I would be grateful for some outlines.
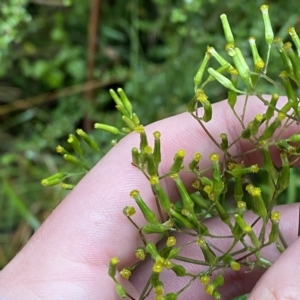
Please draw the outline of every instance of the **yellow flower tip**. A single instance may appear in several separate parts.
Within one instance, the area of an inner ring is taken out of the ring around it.
[[[285,79],[283,78],[288,78],[288,75],[286,71],[282,71],[279,75],[279,77]]]
[[[62,153],[66,150],[60,145],[59,144],[56,148],[56,152],[58,153]]]
[[[123,213],[128,217],[130,217],[136,213],[136,211],[134,207],[130,206],[126,206],[123,210]]]
[[[238,262],[234,261],[233,260],[230,264],[231,269],[235,271],[239,271],[240,269],[240,264]]]
[[[248,39],[248,40],[250,43],[251,44],[255,44],[256,39],[254,38],[256,37],[250,36]]]
[[[253,165],[250,167],[252,173],[257,173],[259,170],[259,168],[257,164]]]
[[[138,259],[143,261],[144,259],[145,261],[146,255],[145,250],[142,248],[138,248],[137,250],[136,248],[135,255]]]
[[[207,285],[210,281],[210,276],[206,275],[202,275],[201,277],[200,275],[200,279],[201,283]]]
[[[195,152],[193,159],[197,162],[199,162],[201,160],[202,156],[201,154],[197,152],[196,154]]]
[[[204,238],[202,237],[201,237],[197,240],[197,244],[201,247],[202,247],[206,245],[206,242]]]
[[[176,153],[176,157],[181,157],[182,159],[185,155],[185,150],[182,149],[180,150]]]
[[[68,143],[72,143],[74,140],[74,139],[73,135],[70,134],[68,139],[67,140]]]
[[[282,112],[279,112],[277,116],[278,120],[282,121],[286,118],[286,114]]]
[[[129,279],[129,278],[131,275],[131,271],[129,269],[125,268],[120,271],[120,275],[125,279]]]
[[[217,162],[219,159],[219,154],[215,153],[212,153],[209,157],[212,162]]]
[[[159,177],[155,175],[151,176],[150,176],[149,180],[151,185],[155,185],[159,183]]]
[[[297,35],[294,27],[290,27],[288,30],[288,33],[292,36],[293,36]]]
[[[173,266],[172,262],[168,259],[166,259],[163,264],[163,267],[168,268],[166,269],[171,269]]]
[[[202,89],[198,89],[196,92],[196,96],[197,100],[201,102],[202,103],[206,102],[207,100],[208,102],[208,98],[207,96]]]
[[[280,213],[279,211],[273,211],[271,214],[271,220],[273,221],[277,221],[277,223],[280,219],[281,214]]]
[[[157,296],[163,295],[164,293],[164,287],[161,285],[156,286],[154,287],[154,291]]]
[[[210,46],[207,47],[207,52],[209,55],[213,55],[216,51],[215,51],[214,47]]]
[[[227,53],[228,51],[228,54],[232,56],[232,54],[233,56],[235,52],[234,49],[234,44],[230,43],[227,43],[225,49]]]
[[[134,198],[137,196],[139,196],[139,191],[137,190],[133,190],[130,192],[130,196]]]
[[[169,247],[171,247],[175,245],[176,243],[176,238],[173,236],[169,236],[166,242],[166,245]]]
[[[156,263],[158,262],[154,263],[153,267],[152,268],[153,272],[158,273],[162,272],[163,268],[163,265],[160,263]]]
[[[151,146],[147,145],[144,149],[145,153],[147,154],[151,154],[153,151]]]
[[[251,195],[254,196],[260,196],[261,194],[261,189],[257,187],[255,187],[251,189]]]
[[[264,4],[260,6],[260,11],[261,9],[262,13],[268,13],[268,10],[269,6],[265,4]]]
[[[161,135],[162,134],[158,131],[155,131],[153,134],[153,135],[155,139],[159,139]]]
[[[251,193],[251,190],[255,187],[251,184],[248,184],[245,188],[248,193]]]
[[[256,120],[260,122],[263,120],[263,115],[261,114],[257,114],[255,117]]]
[[[252,231],[252,227],[250,225],[246,225],[244,229],[245,234],[246,233],[250,233]]]
[[[136,131],[134,132],[140,133],[144,133],[145,132],[144,127],[143,125],[140,125],[136,126],[134,130]]]
[[[238,75],[239,74],[237,69],[233,68],[228,72],[232,75]]]
[[[257,61],[258,62],[254,65],[258,68],[261,69],[264,69],[262,68],[266,65],[265,64],[262,60],[261,60]]]
[[[117,265],[119,263],[119,259],[117,257],[113,257],[110,259],[110,263],[113,265]]]
[[[41,182],[41,183],[43,186],[47,186],[48,182],[48,180],[47,179],[43,179]]]
[[[208,185],[206,185],[203,189],[208,195],[212,193],[213,190],[212,186]]]
[[[179,177],[178,173],[172,173],[174,174],[170,174],[170,177],[173,179],[175,179]]]
[[[205,285],[205,292],[209,295],[213,295],[214,290],[215,290],[213,285],[212,285],[209,284]]]
[[[242,201],[238,201],[237,203],[237,207],[240,209],[242,209],[246,208],[246,202]]]
[[[229,171],[231,171],[237,167],[238,165],[238,164],[231,162],[230,163],[229,161],[228,166]]]

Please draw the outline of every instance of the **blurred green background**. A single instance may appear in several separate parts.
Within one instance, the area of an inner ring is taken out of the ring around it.
[[[94,136],[102,149],[108,149],[111,137],[92,130],[91,123],[98,122],[119,125],[114,106],[108,92],[110,88],[122,87],[132,101],[136,111],[144,124],[184,111],[188,102],[193,97],[193,77],[199,66],[208,45],[213,45],[220,53],[224,53],[225,42],[219,18],[221,13],[226,13],[231,24],[237,43],[248,59],[251,55],[247,40],[250,35],[256,36],[259,49],[265,50],[263,23],[259,6],[265,3],[270,5],[270,14],[275,34],[287,39],[286,29],[292,25],[299,29],[299,4],[295,1],[265,1],[234,0],[228,1],[206,0],[98,0],[85,1],[76,0],[1,0],[0,7],[0,195],[0,270],[25,243],[39,225],[49,214],[66,193],[59,187],[45,188],[40,185],[41,179],[64,168],[66,164],[54,149],[59,144],[68,147],[65,139],[79,127],[84,129]],[[210,101],[215,102],[223,99],[227,96],[221,87],[210,90]],[[294,198],[298,188],[296,181],[297,171],[294,171],[294,184],[288,192],[288,199]],[[272,64],[268,70],[277,77],[282,67]],[[98,160],[100,156],[91,155],[90,164]],[[264,93],[271,92],[270,87],[265,86]]]

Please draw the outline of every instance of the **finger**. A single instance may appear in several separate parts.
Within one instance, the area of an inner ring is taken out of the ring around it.
[[[145,201],[154,209],[153,195],[147,181],[136,168],[131,165],[131,157],[130,150],[139,144],[138,135],[132,134],[124,139],[98,163],[55,210],[20,253],[7,267],[1,275],[13,277],[16,282],[23,281],[23,274],[22,270],[26,269],[26,282],[34,282],[33,289],[40,291],[45,284],[39,279],[48,278],[50,273],[55,278],[66,277],[82,289],[79,279],[86,278],[84,286],[96,295],[109,287],[113,287],[113,282],[105,275],[100,284],[96,285],[95,280],[102,272],[106,274],[108,261],[113,256],[118,256],[125,264],[129,264],[134,258],[132,254],[134,249],[140,245],[140,239],[134,227],[130,225],[122,213],[122,209],[127,205],[132,205],[133,201],[129,196],[130,190],[139,189]],[[147,131],[150,135],[155,130],[161,131],[162,137],[162,172],[167,170],[172,162],[174,153],[180,148],[184,148],[187,153],[187,159],[193,155],[195,151],[200,151],[206,159],[211,152],[217,151],[217,147],[209,140],[197,122],[188,114],[181,115],[157,122],[147,127]],[[214,105],[214,119],[206,126],[213,136],[217,136],[222,132],[227,132],[229,139],[233,141],[241,131],[241,127],[231,111],[227,109],[226,102]],[[245,120],[246,125],[252,119],[254,115],[264,109],[263,105],[258,99],[250,97]],[[231,150],[234,155],[250,149],[251,145],[247,143],[237,143]],[[142,216],[138,213],[135,220],[141,226],[144,222]],[[239,100],[237,106],[238,115],[242,111],[243,99]],[[171,184],[165,184],[170,195],[174,194]],[[202,168],[209,166],[208,160],[203,160]],[[107,299],[113,299],[112,294],[107,294]],[[251,161],[253,156],[249,156],[244,159]],[[53,288],[58,285],[53,278]],[[190,176],[186,176],[186,181],[191,180]],[[78,295],[73,286],[74,296]],[[291,126],[290,131],[295,129]]]
[[[258,282],[253,290],[249,296],[249,300],[259,299],[263,300],[286,299],[299,299],[300,291],[300,287],[299,283],[300,277],[300,238],[298,238],[278,259],[274,264],[262,277]]]

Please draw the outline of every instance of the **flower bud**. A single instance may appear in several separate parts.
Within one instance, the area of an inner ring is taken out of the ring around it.
[[[135,190],[133,190],[132,192],[131,190],[130,196],[135,200],[139,207],[144,217],[149,223],[153,224],[157,224],[158,222],[156,214],[150,209],[140,196],[139,191]]]

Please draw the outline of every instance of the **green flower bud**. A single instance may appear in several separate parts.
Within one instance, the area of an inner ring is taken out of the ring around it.
[[[119,259],[116,257],[114,257],[110,259],[110,262],[108,271],[108,275],[113,279],[115,279],[116,273],[116,267],[119,262]]]
[[[211,120],[212,116],[212,110],[211,103],[209,102],[207,97],[203,90],[199,89],[198,89],[196,93],[196,97],[199,102],[201,102],[202,105],[204,110],[204,114],[201,118],[203,121],[207,122]]]
[[[135,132],[139,133],[140,135],[140,150],[142,151],[148,144],[147,137],[145,132],[144,127],[143,125],[139,125],[135,127]]]
[[[71,154],[69,152],[65,150],[65,148],[59,145],[56,147],[56,152],[62,154],[62,155],[67,154]]]
[[[70,154],[64,154],[63,157],[65,160],[69,162],[74,164],[79,165],[84,168],[84,169],[89,170],[89,168],[83,164],[83,162],[74,156]]]
[[[233,91],[238,93],[245,94],[245,93],[237,89],[236,88],[230,80],[212,68],[208,68],[208,72],[221,84],[228,89],[232,90]]]
[[[239,48],[235,47],[236,48],[230,47],[228,47],[227,50],[228,53],[233,59],[235,66],[237,69],[240,76],[247,86],[248,88],[252,88],[253,86],[251,79],[250,69],[249,68]]]
[[[234,39],[228,20],[226,14],[222,14],[220,17],[222,24],[225,36],[225,38],[228,44],[229,43],[234,45]]]
[[[182,216],[181,214],[174,210],[175,209],[170,208],[170,215],[176,220],[174,221],[179,221],[180,224],[186,228],[191,229],[197,229],[195,225],[189,221],[186,217]]]
[[[290,163],[287,156],[286,152],[283,152],[283,150],[280,154],[282,165],[282,167],[279,173],[277,184],[278,191],[281,192],[285,190],[289,185],[290,181]]]
[[[113,126],[108,125],[99,123],[95,123],[94,126],[95,129],[100,129],[108,132],[112,134],[122,134],[119,130],[119,129]]]
[[[299,59],[295,53],[292,47],[292,44],[288,42],[284,44],[283,48],[284,50],[287,54],[292,64],[293,69],[293,73],[295,80],[299,87],[300,83],[300,66]]]
[[[283,48],[283,43],[281,38],[278,37],[274,39],[274,44],[276,47],[283,62],[286,72],[291,76],[293,76],[293,67],[291,62],[286,52]]]
[[[271,24],[268,12],[268,5],[262,5],[260,8],[262,13],[265,29],[265,38],[266,42],[270,45],[273,43],[274,35]]]
[[[174,264],[173,263],[171,269],[174,271],[177,276],[182,277],[186,275],[186,271],[184,267],[180,265]]]
[[[61,183],[61,188],[64,190],[73,190],[75,186],[74,184]]]
[[[171,206],[171,202],[169,198],[165,192],[164,191],[161,185],[160,185],[158,176],[153,176],[151,177],[150,178],[150,182],[157,196],[159,203],[165,212],[169,212]]]
[[[288,100],[296,113],[297,112],[298,102],[298,100],[293,88],[289,79],[287,72],[283,71],[279,75],[282,80],[288,99]],[[300,84],[300,74],[298,83]],[[280,110],[285,113],[288,111],[286,111]],[[299,70],[299,75],[300,73],[300,68]],[[296,73],[294,73],[295,75],[296,77]],[[298,81],[297,77],[296,78]]]
[[[175,293],[168,293],[167,295],[166,293],[164,300],[177,300],[178,299],[178,295]]]
[[[183,208],[187,209],[189,212],[193,213],[194,211],[194,203],[186,189],[182,181],[178,175],[178,174],[174,173],[176,174],[172,174],[171,177],[175,182],[177,188],[181,196],[183,204]]]
[[[56,185],[60,183],[69,176],[69,173],[63,172],[58,172],[44,179],[42,179],[41,184],[44,186],[52,186]]]
[[[91,149],[96,150],[97,150],[98,152],[99,148],[95,140],[91,138],[88,134],[81,129],[77,129],[76,132],[79,136],[83,138],[84,140],[88,145]]]
[[[116,284],[116,291],[120,298],[126,298],[127,295],[125,290],[123,286],[120,284]]]
[[[203,237],[200,237],[197,241],[197,243],[202,251],[205,260],[210,266],[214,266],[216,264],[217,260],[217,258],[215,254],[209,246],[206,241]]]
[[[221,136],[221,142],[220,146],[221,150],[226,151],[228,150],[228,141],[227,134],[225,133],[221,133],[220,138]]]
[[[139,166],[141,158],[140,160],[140,154],[137,148],[135,146],[134,149],[133,147],[131,151],[132,157],[132,162],[137,166]]]
[[[213,175],[213,186],[214,200],[217,200],[219,196],[222,192],[224,188],[224,182],[223,184],[221,173],[219,161],[219,155],[215,153],[214,153],[210,155],[210,159],[212,163]]]
[[[193,201],[195,205],[202,209],[207,210],[209,209],[209,206],[206,200],[202,197],[200,193],[192,193],[194,194],[190,194],[190,196]]]
[[[251,196],[252,196],[251,207],[253,212],[264,219],[265,220],[266,220],[267,214],[267,209],[263,199],[261,195],[261,189],[257,187],[253,187],[248,190],[248,191]]]
[[[120,98],[113,89],[110,89],[109,92],[114,101],[115,101],[116,105],[122,106],[123,108],[123,103],[121,99]]]
[[[234,111],[234,107],[236,103],[237,99],[237,93],[236,91],[237,89],[238,73],[236,69],[233,70],[235,71],[230,72],[231,76],[231,82],[236,90],[229,90],[228,93],[228,103],[232,110],[233,109]]]
[[[151,255],[152,259],[155,260],[159,259],[161,257],[157,249],[155,244],[148,242],[146,245],[146,252]]]
[[[122,119],[128,127],[129,128],[133,131],[134,130],[135,130],[136,125],[133,121],[133,120],[128,117],[129,116],[124,115],[123,114]]]
[[[195,154],[192,161],[189,164],[189,169],[192,171],[197,170],[199,167],[198,166],[200,159],[201,161],[202,156],[201,154],[197,152],[196,154],[195,152]]]
[[[173,163],[171,167],[170,166],[170,171],[168,172],[172,173],[170,174],[177,173],[182,169],[183,165],[183,160],[185,156],[185,151],[183,150],[178,150],[173,159]]]
[[[211,55],[207,52],[206,52],[203,60],[194,78],[195,93],[196,91],[198,86],[201,84],[203,76],[204,73],[209,60],[211,57]]]
[[[273,136],[276,130],[277,129],[281,126],[281,122],[277,117],[272,123],[267,126],[262,134],[259,138],[260,141],[267,140]]]
[[[274,115],[274,111],[276,107],[279,97],[279,95],[275,93],[276,94],[273,94],[269,104],[268,103],[268,108],[265,114],[264,113],[264,117],[267,121],[271,119]]]
[[[135,200],[139,207],[143,215],[148,222],[152,224],[157,224],[158,222],[156,214],[150,209],[140,196],[139,191],[135,190],[133,190],[132,192],[131,190],[130,196]]]
[[[152,151],[152,149],[149,145],[145,147],[143,151],[144,151],[147,165],[147,171],[148,175],[152,176],[157,175],[158,171],[157,167],[155,163],[154,158]]]
[[[131,103],[124,92],[122,88],[118,88],[117,91],[121,98],[122,103],[126,110],[129,117],[133,116],[132,115],[132,107]]]
[[[83,154],[83,148],[82,150],[81,145],[79,141],[75,135],[71,134],[70,134],[68,139],[67,142],[71,144],[72,148],[73,148],[77,155],[82,156]]]
[[[252,243],[256,248],[260,248],[261,247],[261,243],[258,239],[253,230],[251,226],[245,222],[243,218],[238,214],[235,214],[235,220],[238,225],[246,235],[248,235]]]
[[[163,224],[157,223],[149,223],[151,224],[147,224],[142,227],[142,231],[147,234],[162,233],[164,233],[171,229],[170,227]]]
[[[300,56],[300,40],[296,32],[294,27],[290,27],[288,30],[288,32],[292,39],[296,47],[298,55],[299,58]]]
[[[161,160],[161,149],[160,136],[160,132],[156,131],[153,133],[154,139],[154,148],[153,153],[155,164],[158,166],[160,164]]]

